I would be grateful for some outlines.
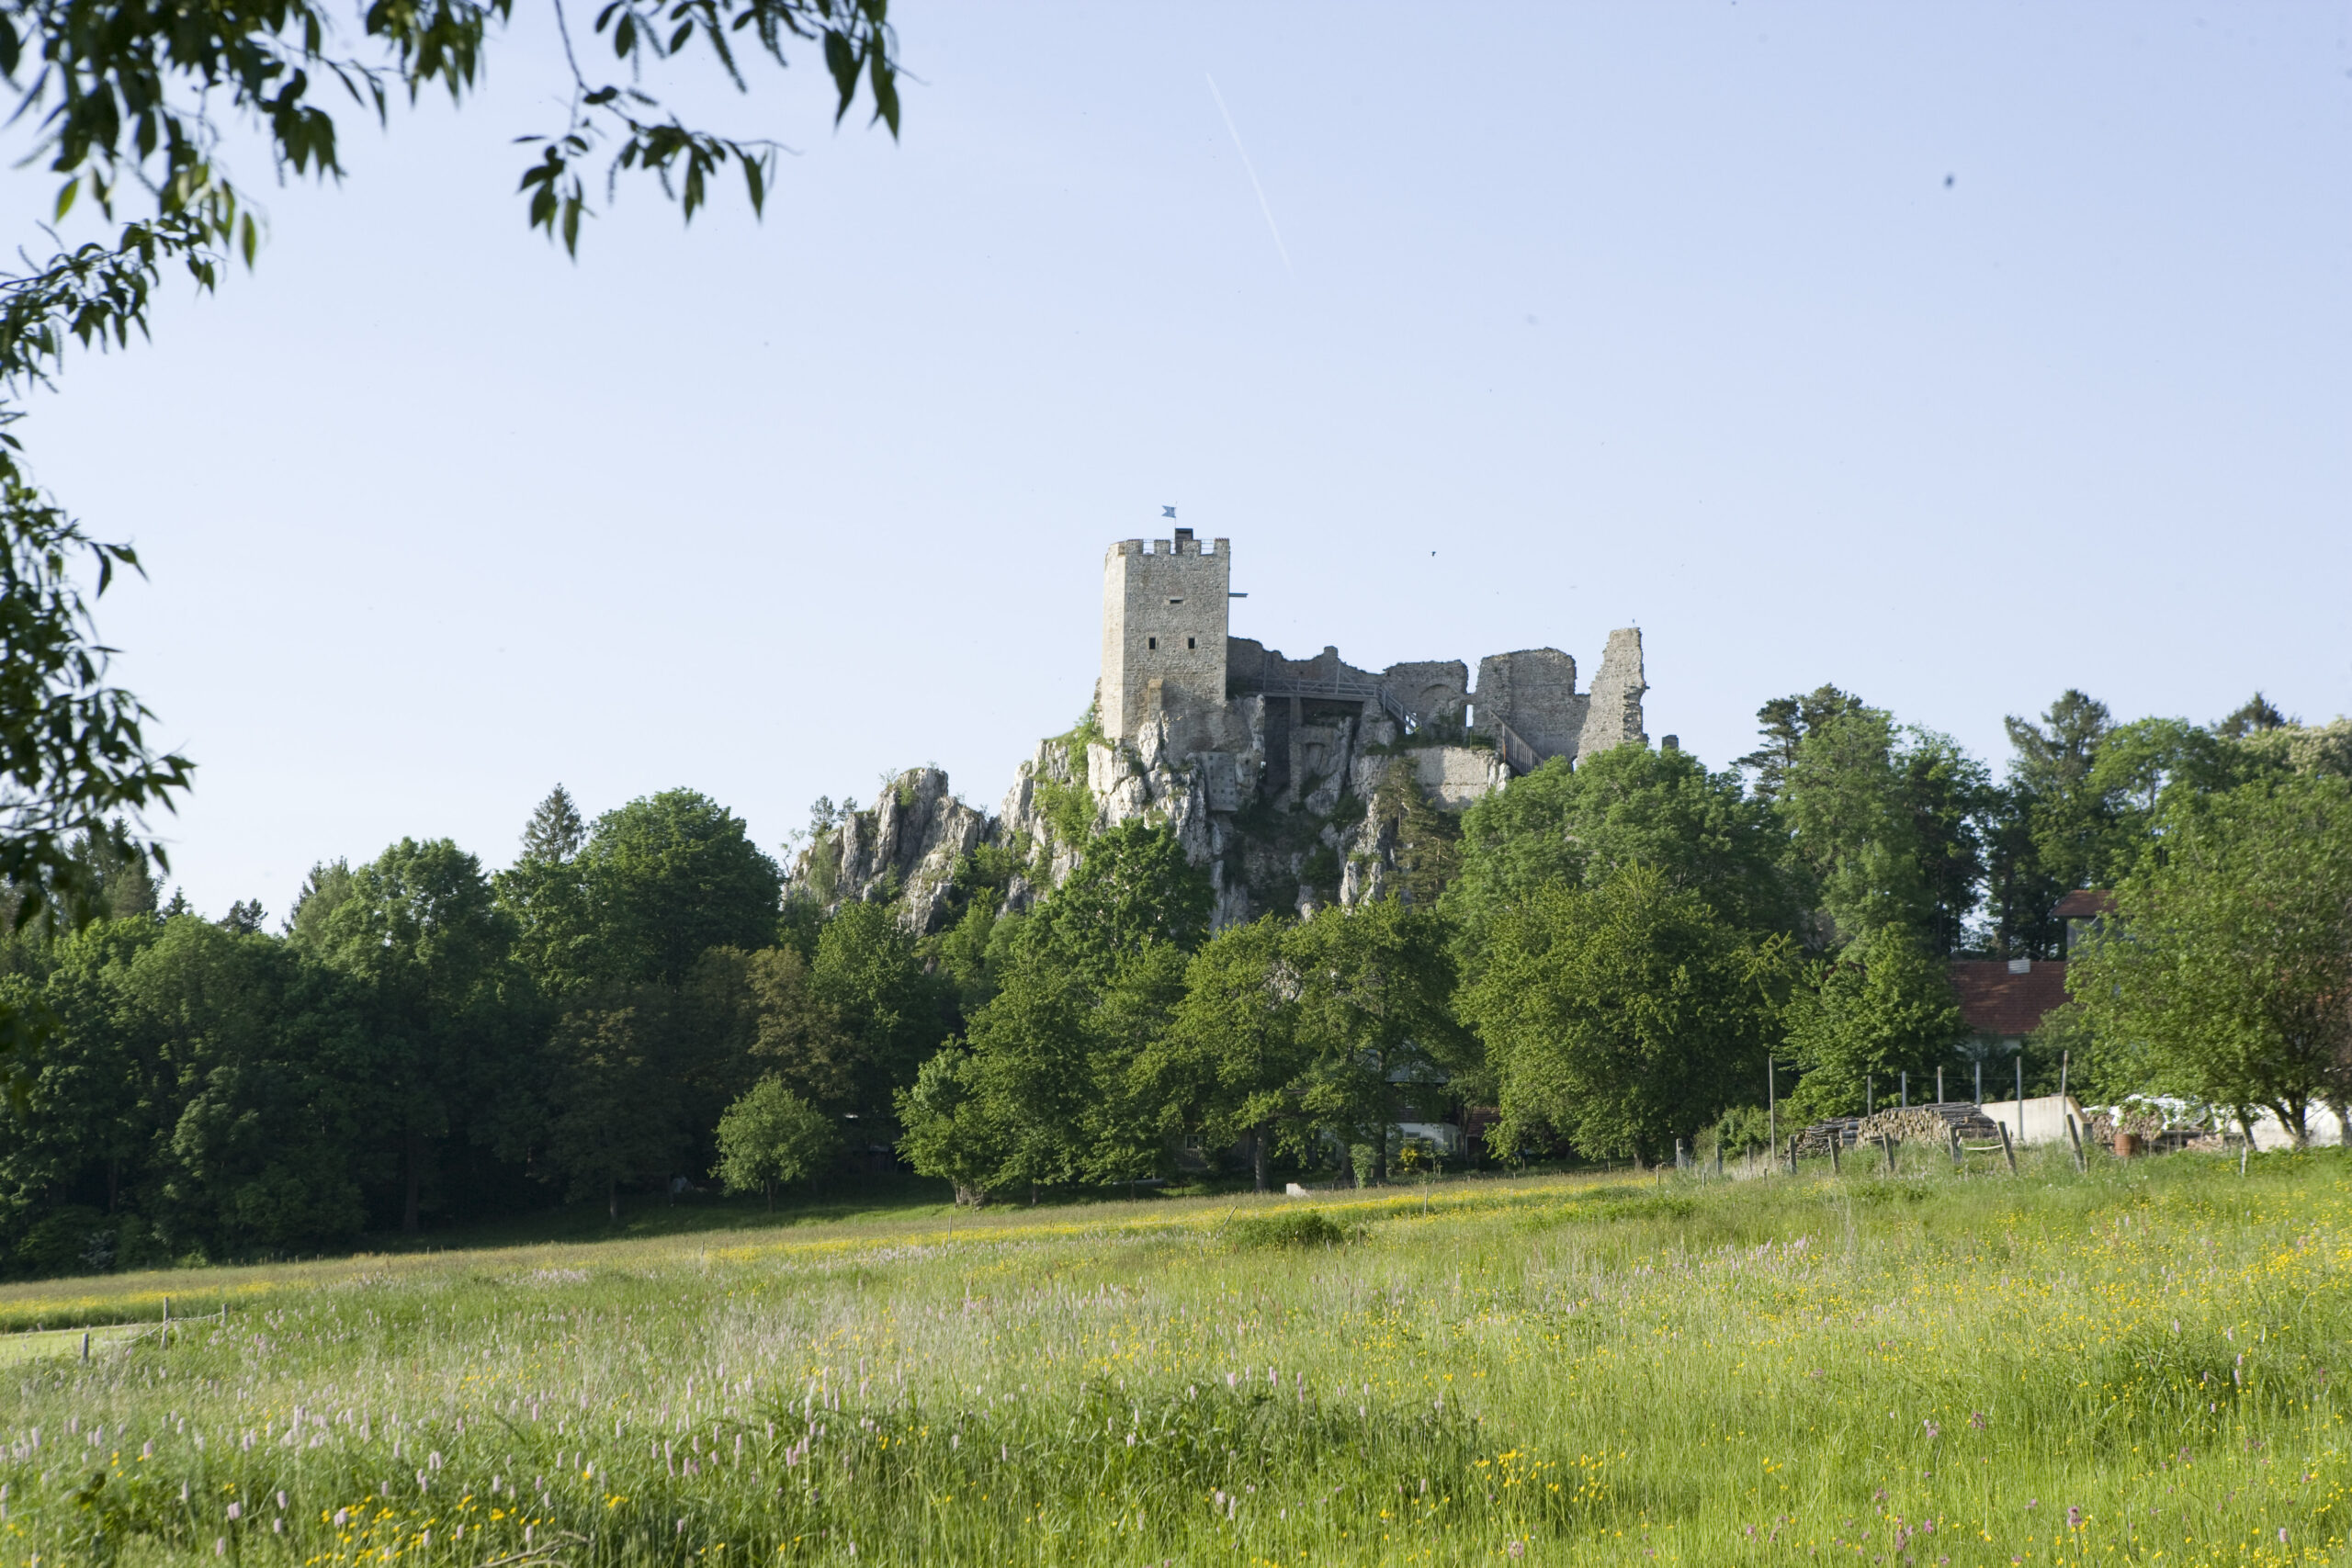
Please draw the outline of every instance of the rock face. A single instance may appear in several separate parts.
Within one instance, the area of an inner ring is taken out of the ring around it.
[[[890,899],[899,903],[905,923],[917,932],[935,930],[946,911],[959,862],[989,839],[990,820],[949,793],[947,774],[940,769],[923,768],[902,773],[874,807],[847,814],[832,830],[803,850],[791,871],[791,886],[815,894],[831,908],[842,903]]]

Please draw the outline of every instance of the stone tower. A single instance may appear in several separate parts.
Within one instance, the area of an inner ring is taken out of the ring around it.
[[[1227,539],[1216,538],[1205,551],[1190,529],[1176,529],[1173,540],[1124,540],[1114,544],[1105,557],[1101,680],[1096,694],[1103,733],[1114,739],[1130,739],[1146,711],[1148,688],[1159,682],[1163,699],[1181,694],[1208,707],[1226,702],[1230,550]]]

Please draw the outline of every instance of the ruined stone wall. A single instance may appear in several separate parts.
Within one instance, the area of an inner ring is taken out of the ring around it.
[[[1589,755],[1623,744],[1646,744],[1642,698],[1646,690],[1641,634],[1638,628],[1622,628],[1609,633],[1600,669],[1592,685],[1589,709],[1576,755]]]
[[[1166,693],[1203,704],[1222,703],[1226,695],[1230,552],[1228,540],[1216,539],[1208,551],[1185,529],[1172,540],[1154,540],[1150,550],[1141,539],[1117,541],[1105,555],[1102,674],[1097,698],[1103,732],[1116,739],[1131,739],[1142,723],[1147,685],[1158,680]]]
[[[1463,660],[1455,660],[1394,663],[1381,672],[1379,679],[1419,723],[1462,724],[1468,699],[1468,670]]]
[[[1548,648],[1488,656],[1480,661],[1477,687],[1474,698],[1475,728],[1506,724],[1543,759],[1577,757],[1588,716],[1588,699],[1576,692],[1577,667],[1573,657]]]

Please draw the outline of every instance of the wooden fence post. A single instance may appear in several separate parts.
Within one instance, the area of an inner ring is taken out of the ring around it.
[[[2009,1172],[2014,1177],[2017,1173],[2017,1166],[2014,1149],[2014,1144],[2006,1123],[1996,1123],[2000,1132],[2004,1153]]]

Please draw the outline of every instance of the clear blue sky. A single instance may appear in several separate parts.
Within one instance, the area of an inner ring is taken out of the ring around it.
[[[1100,555],[1113,538],[1161,533],[1159,506],[1237,548],[1235,630],[1299,654],[1332,642],[1361,665],[1555,645],[1591,672],[1609,627],[1638,622],[1648,644],[1649,722],[1720,766],[1748,748],[1759,702],[1830,680],[2005,763],[2001,722],[2078,684],[2130,715],[2219,716],[2257,688],[2310,719],[2352,708],[2352,12],[2344,5],[945,6],[897,6],[909,69],[903,140],[830,123],[817,62],[700,102],[721,125],[792,142],[763,225],[726,198],[689,230],[643,188],[594,222],[576,266],[523,227],[514,136],[556,118],[562,87],[543,9],[526,6],[479,103],[351,126],[344,186],[264,188],[272,229],[257,274],[161,310],[153,345],[77,365],[20,429],[40,473],[98,535],[135,539],[153,578],[108,596],[102,626],[200,782],[168,833],[178,879],[203,910],[258,897],[278,919],[313,861],[444,834],[503,865],[534,802],[560,779],[592,813],[680,784],[713,794],[777,850],[819,794],[868,799],[884,771],[933,761],[991,810],[1024,754],[1085,707],[1096,667]],[[28,244],[51,184],[21,174],[3,186]],[[1213,74],[1256,168],[1287,265],[1208,86]]]

